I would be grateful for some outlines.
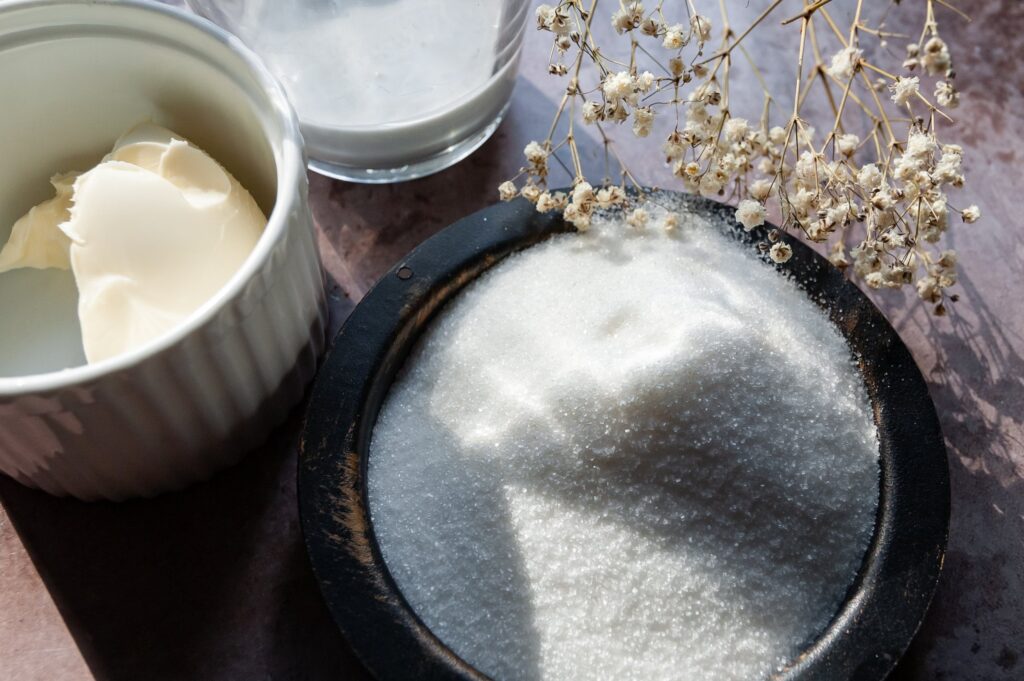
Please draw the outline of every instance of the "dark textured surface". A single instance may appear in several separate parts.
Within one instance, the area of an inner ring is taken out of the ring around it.
[[[2,478],[0,489],[0,680],[102,679],[362,679],[366,678],[331,623],[301,548],[295,496],[296,417],[267,446],[208,483],[155,500],[120,505],[88,504],[50,498]],[[949,451],[953,501],[949,548],[935,601],[916,640],[892,677],[901,681],[998,681],[1024,678],[1024,308],[1024,244],[1019,206],[1021,147],[1024,128],[1024,4],[1016,0],[967,0],[957,3],[975,18],[967,27],[940,8],[938,17],[957,58],[963,101],[957,112],[969,187],[953,199],[960,205],[980,203],[986,215],[979,224],[958,228],[950,240],[961,254],[960,300],[948,318],[934,319],[923,306],[898,293],[873,296],[906,343],[928,382]],[[561,86],[544,72],[548,50],[541,35],[528,31],[527,54],[509,115],[494,139],[461,165],[434,177],[395,187],[356,186],[312,177],[313,203],[325,265],[335,281],[331,304],[335,329],[372,283],[414,246],[444,226],[492,202],[497,183],[516,171],[524,144],[546,129]],[[658,156],[631,154],[631,164],[644,181],[672,186]],[[774,63],[782,42],[772,35],[748,42],[753,57]],[[921,25],[896,17],[917,13],[921,0],[905,0],[888,28],[916,35]],[[735,26],[743,26],[764,4],[729,1]],[[599,169],[599,148],[586,139],[587,163]],[[766,76],[789,92],[789,76],[769,71]],[[752,98],[758,90],[751,77],[738,71],[747,91]]]

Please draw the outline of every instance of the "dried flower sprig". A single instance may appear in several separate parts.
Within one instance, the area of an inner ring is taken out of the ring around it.
[[[866,21],[863,0],[858,0],[849,29],[841,31],[826,7],[832,0],[771,0],[749,27],[737,34],[730,28],[725,0],[717,0],[721,26],[717,48],[711,48],[714,21],[697,10],[697,0],[681,2],[685,16],[668,17],[663,0],[649,9],[639,0],[622,0],[606,19],[617,35],[628,38],[628,57],[613,59],[593,32],[600,0],[567,0],[536,9],[537,28],[552,33],[553,43],[549,72],[568,81],[547,136],[525,148],[526,163],[518,175],[498,187],[502,200],[523,196],[544,212],[558,210],[581,231],[588,229],[594,209],[628,205],[627,186],[643,189],[618,154],[604,126],[629,123],[636,138],[650,137],[657,117],[675,121],[659,150],[686,191],[737,200],[737,220],[748,230],[765,223],[771,209],[779,215],[781,227],[812,242],[827,243],[832,264],[862,278],[870,288],[913,287],[941,315],[947,301],[957,299],[946,290],[956,283],[956,253],[937,246],[955,214],[968,224],[980,218],[978,206],[954,209],[945,192],[964,185],[961,147],[941,141],[937,125],[959,101],[952,56],[939,31],[935,10],[937,4],[963,16],[948,0],[920,0],[925,9],[924,25],[918,40],[909,44],[897,75],[868,58],[861,39],[875,39],[884,47],[896,35]],[[795,26],[796,78],[792,108],[778,126],[769,124],[776,101],[743,43],[783,5],[796,5],[782,24]],[[583,172],[576,132],[579,123],[593,127],[604,144],[607,162],[618,166],[619,182],[606,179],[595,189]],[[756,122],[733,114],[730,99],[730,74],[741,56],[763,88],[763,106]],[[824,98],[831,112],[831,127],[821,136],[803,115],[808,97]],[[568,194],[547,189],[552,158],[570,174],[573,190]],[[763,248],[778,263],[789,259],[792,251],[773,233]],[[630,224],[642,227],[647,215],[639,208],[628,215]],[[922,78],[935,80],[931,98],[922,91]],[[822,47],[827,40],[836,47],[827,59]],[[664,227],[673,229],[679,221],[669,216]],[[566,133],[555,139],[563,119]]]

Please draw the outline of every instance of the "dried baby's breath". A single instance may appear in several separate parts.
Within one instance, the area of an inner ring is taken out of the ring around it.
[[[667,137],[651,141],[651,151],[665,159],[682,189],[738,202],[737,219],[747,230],[764,224],[770,211],[779,216],[781,227],[813,242],[827,243],[830,262],[877,289],[913,286],[920,297],[944,314],[948,288],[956,283],[955,254],[938,246],[955,213],[967,224],[980,219],[978,206],[956,209],[946,191],[964,186],[961,148],[942,139],[936,124],[959,104],[952,54],[940,34],[935,8],[941,6],[966,19],[948,0],[923,0],[904,4],[903,11],[923,10],[923,29],[891,70],[866,56],[893,52],[866,48],[901,37],[869,22],[870,3],[858,0],[851,23],[842,29],[829,13],[830,0],[770,0],[752,24],[739,31],[730,28],[726,1],[690,0],[680,3],[597,0],[566,0],[556,5],[541,5],[536,12],[538,29],[550,32],[554,43],[549,71],[566,84],[548,136],[524,149],[526,164],[517,177],[498,188],[502,200],[522,195],[543,211],[561,210],[566,220],[585,232],[596,209],[630,204],[625,187],[643,188],[619,157],[605,126],[628,124],[636,138],[651,138],[657,118],[675,121]],[[796,75],[792,109],[779,113],[778,98],[764,88],[762,110],[737,116],[730,102],[730,75],[735,68],[748,68],[764,84],[760,68],[746,48],[770,18],[790,27]],[[577,121],[593,128],[605,146],[609,169],[618,169],[618,183],[607,179],[595,189],[583,171],[575,133]],[[810,97],[826,103],[832,115],[821,133],[802,114]],[[560,166],[570,174],[573,190],[569,196],[548,194],[549,171]],[[787,262],[792,250],[776,236],[762,248],[777,262]],[[601,45],[593,29],[596,21],[607,21],[622,44]],[[634,209],[627,221],[637,228],[649,220]],[[677,227],[677,217],[664,220],[666,230]]]

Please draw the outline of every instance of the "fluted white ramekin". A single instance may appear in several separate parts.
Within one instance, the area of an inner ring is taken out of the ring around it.
[[[122,132],[147,117],[191,139],[226,166],[253,194],[270,219],[252,255],[224,288],[174,331],[130,353],[90,365],[28,376],[0,377],[0,470],[24,483],[54,493],[89,499],[149,496],[197,481],[228,465],[265,438],[303,394],[324,344],[326,312],[322,274],[309,210],[303,145],[296,118],[281,88],[256,57],[236,39],[206,21],[170,7],[131,0],[66,1],[32,0],[0,3],[0,87],[5,105],[0,127],[0,211],[5,219],[24,211],[45,194],[47,177],[57,171],[86,168],[100,159]]]

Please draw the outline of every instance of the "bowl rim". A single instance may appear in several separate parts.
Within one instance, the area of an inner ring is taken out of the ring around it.
[[[101,361],[48,372],[23,376],[0,376],[0,399],[13,398],[80,386],[107,375],[130,369],[169,349],[206,324],[232,299],[240,293],[245,285],[268,261],[275,245],[289,228],[289,215],[300,201],[301,183],[305,181],[305,151],[297,117],[282,87],[255,53],[234,36],[206,19],[174,6],[142,0],[11,0],[0,5],[0,24],[5,15],[23,11],[45,10],[56,11],[61,8],[101,6],[109,11],[125,13],[142,12],[160,16],[211,38],[239,58],[266,97],[266,114],[281,124],[281,139],[267,134],[266,125],[261,126],[273,152],[276,169],[276,182],[274,204],[260,239],[245,261],[220,290],[172,330],[132,350]]]
[[[556,233],[572,231],[559,216],[538,214],[532,204],[519,199],[487,207],[431,237],[385,274],[357,306],[339,332],[316,378],[304,421],[298,464],[298,498],[301,524],[310,561],[331,615],[361,661],[380,679],[487,679],[435,636],[409,606],[387,569],[371,523],[366,482],[370,438],[380,407],[394,377],[426,324],[463,286],[497,262]],[[775,268],[795,277],[849,343],[867,388],[879,437],[879,506],[873,535],[858,573],[831,622],[803,652],[770,678],[788,681],[831,681],[838,678],[885,679],[912,640],[929,606],[938,581],[948,537],[950,498],[948,463],[939,422],[925,382],[911,354],[876,306],[822,256],[792,237],[782,236],[794,249],[791,261]],[[747,233],[735,222],[735,208],[705,198],[679,194],[691,209],[709,210],[732,226],[729,234],[752,247],[766,239],[770,224]]]

